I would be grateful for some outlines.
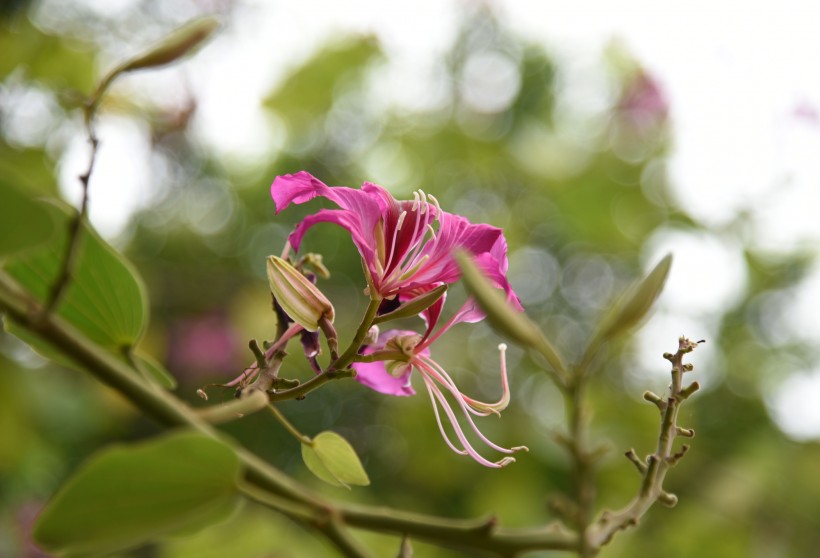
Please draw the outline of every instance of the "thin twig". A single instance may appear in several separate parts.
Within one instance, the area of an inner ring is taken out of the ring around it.
[[[313,445],[312,439],[300,432],[274,405],[268,405],[269,410],[290,434],[302,444]]]
[[[340,551],[343,555],[349,558],[368,558],[373,555],[361,545],[363,544],[358,541],[345,529],[340,520],[336,519],[332,519],[323,525],[321,521],[315,525]]]
[[[85,120],[88,140],[91,146],[91,152],[88,166],[86,171],[78,177],[81,184],[81,200],[78,213],[70,220],[68,230],[68,239],[60,271],[50,289],[48,297],[42,309],[41,319],[52,313],[59,303],[66,289],[70,282],[76,260],[78,256],[83,222],[86,218],[88,212],[89,194],[89,184],[97,157],[99,142],[94,131],[93,122],[94,115],[86,109]]]

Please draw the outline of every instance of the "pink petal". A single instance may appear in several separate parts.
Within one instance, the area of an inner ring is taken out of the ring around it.
[[[409,382],[412,370],[412,366],[408,364],[407,369],[401,376],[395,377],[388,372],[384,361],[376,361],[378,362],[367,363],[361,362],[351,364],[357,373],[355,379],[360,383],[378,392],[390,395],[401,396],[410,396],[416,394]]]
[[[439,228],[436,241],[427,244],[421,254],[426,255],[430,258],[412,279],[411,287],[420,284],[436,281],[447,283],[455,282],[460,276],[460,271],[452,255],[456,249],[463,249],[475,255],[489,253],[502,234],[501,229],[484,224],[472,224],[466,218],[443,211],[439,218]]]
[[[323,197],[337,204],[341,210],[322,210],[315,214],[304,219],[288,239],[297,252],[303,236],[310,227],[319,222],[329,222],[337,224],[350,232],[356,245],[362,256],[371,268],[373,263],[375,243],[374,231],[377,223],[383,216],[385,203],[382,195],[372,189],[361,190],[344,187],[329,187],[305,171],[294,174],[278,176],[271,186],[271,194],[276,206],[277,215],[292,203],[301,204],[318,197]]]

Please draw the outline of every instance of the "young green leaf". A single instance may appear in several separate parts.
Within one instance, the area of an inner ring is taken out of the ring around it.
[[[233,451],[217,440],[192,432],[178,432],[141,444],[108,448],[93,457],[77,471],[47,506],[35,525],[34,534],[36,542],[49,552],[80,554],[108,554],[179,532],[202,528],[226,517],[231,513],[237,502],[236,482],[240,471],[240,463]]]
[[[371,483],[354,449],[342,436],[330,431],[324,431],[312,439],[313,445],[303,444],[302,449],[303,460],[310,471],[320,479],[335,486],[343,486],[350,489],[350,485],[366,486]]]
[[[55,232],[55,227],[51,214],[42,202],[32,199],[21,190],[5,182],[0,182],[0,257],[21,252],[27,249],[35,247],[47,241]]]

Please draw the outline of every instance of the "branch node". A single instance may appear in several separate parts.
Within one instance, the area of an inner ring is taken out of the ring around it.
[[[679,460],[687,453],[690,448],[689,444],[683,444],[680,451],[677,452],[671,456],[667,458],[667,462],[672,466],[676,465]]]
[[[695,432],[693,429],[689,429],[678,426],[676,426],[676,433],[681,436],[691,438],[695,436]]]
[[[261,349],[256,339],[251,339],[248,344],[250,349],[254,356],[257,363],[258,368],[261,370],[267,367],[268,363],[265,354]]]
[[[678,497],[674,494],[663,491],[661,491],[657,498],[660,503],[665,506],[670,508],[675,507],[678,502]]]
[[[700,384],[696,381],[691,384],[685,388],[680,391],[678,395],[681,400],[685,400],[700,389]]]
[[[653,392],[649,391],[645,391],[642,396],[645,401],[655,404],[661,412],[665,411],[667,404],[662,398]]]
[[[634,464],[640,474],[643,475],[645,474],[647,469],[647,465],[638,457],[634,449],[630,448],[624,455],[630,461]]]
[[[579,517],[579,509],[576,503],[563,494],[557,494],[551,497],[550,497],[547,503],[548,508],[554,515],[558,516],[570,524],[577,524]]]
[[[497,528],[498,524],[498,519],[495,515],[491,515],[481,522],[474,530],[475,533],[483,535],[489,535]]]

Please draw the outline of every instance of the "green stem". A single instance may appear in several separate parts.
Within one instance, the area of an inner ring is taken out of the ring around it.
[[[338,520],[334,521],[329,519],[330,511],[321,512],[270,494],[251,484],[240,482],[239,489],[245,496],[256,502],[295,519],[322,532],[340,551],[343,555],[355,558],[359,558],[369,556],[363,548],[343,529]]]
[[[355,377],[355,371],[348,369],[342,370],[329,370],[312,378],[296,387],[280,391],[268,392],[269,401],[274,402],[301,398],[312,391],[331,381],[341,379]]]
[[[576,530],[579,536],[577,551],[580,558],[588,558],[594,555],[597,551],[589,539],[588,532],[594,517],[596,492],[594,463],[589,451],[586,430],[588,414],[586,403],[587,370],[576,366],[571,380],[564,391],[567,409],[569,432],[566,442],[573,465],[573,481],[577,514],[573,517]]]
[[[331,519],[326,526],[318,526],[324,535],[341,551],[343,555],[349,558],[368,558],[373,555],[368,551],[344,529],[340,519]]]
[[[264,392],[256,390],[252,390],[247,394],[223,404],[197,409],[197,413],[199,417],[206,422],[212,424],[219,424],[235,420],[244,416],[258,411],[264,408],[268,405],[268,398]]]
[[[371,298],[361,322],[355,334],[353,339],[343,355],[330,364],[329,370],[341,370],[347,368],[354,360],[362,343],[371,327],[381,302],[381,298]]]
[[[85,120],[88,140],[91,146],[91,154],[86,172],[79,176],[82,195],[79,209],[77,213],[70,221],[68,227],[68,239],[59,273],[51,286],[46,303],[42,307],[40,319],[44,319],[48,314],[52,313],[59,304],[71,279],[75,263],[78,256],[84,221],[88,212],[89,188],[90,179],[96,161],[99,143],[94,131],[93,124],[94,115],[93,111],[87,112]]]
[[[293,436],[302,444],[313,446],[313,442],[311,438],[303,434],[297,429],[293,425],[274,405],[268,405],[268,409],[285,428],[289,433]]]

